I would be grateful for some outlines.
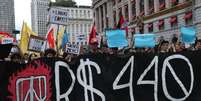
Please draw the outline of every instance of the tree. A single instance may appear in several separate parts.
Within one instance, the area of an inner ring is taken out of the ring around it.
[[[53,3],[52,1],[51,6],[55,6],[68,7],[76,7],[77,5],[75,4],[77,3],[71,0],[55,0],[57,1]]]

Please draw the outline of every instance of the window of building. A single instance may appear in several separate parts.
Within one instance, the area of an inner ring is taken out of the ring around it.
[[[72,31],[74,34],[75,31],[75,27],[73,23],[72,25]]]
[[[82,10],[80,10],[80,17],[82,17]]]
[[[86,34],[87,30],[87,24],[84,24],[84,31]]]
[[[119,18],[122,14],[122,8],[119,8]]]
[[[192,25],[193,23],[193,17],[192,12],[187,12],[184,17],[185,21],[185,24],[188,25]]]
[[[74,10],[71,10],[72,18],[74,18]]]
[[[132,3],[132,19],[133,21],[136,17],[136,10],[135,1],[133,0]]]
[[[116,0],[111,1],[113,2],[113,6],[116,5]]]
[[[84,14],[83,15],[86,19],[86,10],[84,10],[84,13],[83,11]]]
[[[159,0],[160,6],[159,5],[159,10],[161,10],[165,9],[165,0]]]
[[[144,16],[144,0],[140,0],[140,16]]]
[[[174,6],[178,4],[179,2],[179,0],[171,0],[172,7],[173,6]]]
[[[88,17],[91,18],[91,15],[89,9],[88,12]]]
[[[106,24],[106,28],[110,27],[109,26],[109,18],[108,13],[107,9],[108,11],[107,3],[105,3],[105,17],[106,21],[105,22]]]
[[[89,24],[88,24],[88,31],[89,33],[91,29],[91,25]]]
[[[154,0],[149,0],[149,14],[155,13],[154,12]]]
[[[116,25],[116,11],[113,11],[113,21],[115,27]]]
[[[124,8],[125,16],[125,20],[128,21],[129,21],[129,15],[128,11],[129,13],[128,6],[129,5],[125,5],[125,10]]]
[[[78,10],[75,10],[75,16],[77,19],[78,15]]]
[[[174,28],[178,26],[177,20],[177,16],[172,16],[174,17],[171,17],[169,21],[171,25],[172,28]]]
[[[80,24],[80,31],[81,33],[79,34],[83,34],[83,24]]]
[[[80,25],[76,24],[76,31],[78,34],[79,30],[79,26]]]
[[[161,31],[165,29],[164,22],[163,18],[162,20],[159,20],[158,25],[159,30]]]
[[[153,32],[153,23],[149,23],[148,26],[148,32]]]

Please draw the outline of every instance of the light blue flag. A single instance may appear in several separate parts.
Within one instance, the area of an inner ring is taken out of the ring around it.
[[[148,47],[146,48],[151,48],[155,47],[156,43],[155,39],[156,35],[154,34],[136,34],[138,35],[134,35],[134,38],[135,42],[134,40],[135,44],[134,42],[136,48],[143,48]]]
[[[181,31],[181,36],[182,42],[191,44],[194,43],[195,43],[196,37],[196,31],[195,27],[183,27],[179,30]]]
[[[61,46],[62,44],[62,48],[65,48],[66,42],[67,44],[69,40],[68,39],[68,35],[66,31],[66,29],[63,35],[62,42]]]
[[[123,30],[117,29],[119,30],[106,30],[107,43],[110,48],[113,48],[118,47],[116,48],[128,46],[128,42],[126,38],[126,32],[127,31]]]

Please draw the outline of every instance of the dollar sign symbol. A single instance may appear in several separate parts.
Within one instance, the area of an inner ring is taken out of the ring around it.
[[[84,88],[85,101],[89,101],[88,91],[90,91],[91,97],[91,101],[94,101],[94,93],[98,95],[103,100],[101,101],[105,101],[105,97],[103,93],[98,90],[94,88],[93,87],[93,80],[91,66],[95,67],[95,70],[96,68],[98,74],[102,74],[101,73],[100,67],[94,62],[88,60],[90,59],[87,59],[85,63],[82,58],[80,61],[80,64],[77,70],[77,77],[79,84],[83,86]],[[88,69],[89,77],[88,81],[89,79],[89,86],[87,83],[86,73],[86,69],[85,67],[89,68]],[[83,78],[83,79],[82,81],[81,74]]]

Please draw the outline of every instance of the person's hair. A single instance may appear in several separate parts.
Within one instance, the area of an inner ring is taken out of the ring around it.
[[[169,42],[165,40],[164,39],[161,43],[161,46],[164,44],[168,43],[169,45]]]
[[[21,59],[22,58],[20,54],[21,53],[13,53],[10,58],[11,58],[11,62],[13,59]]]
[[[46,57],[48,54],[53,54],[55,56],[56,55],[56,51],[53,49],[49,49],[45,50],[44,56]]]
[[[199,41],[201,44],[201,39],[199,39],[195,41],[194,48],[196,46]]]

